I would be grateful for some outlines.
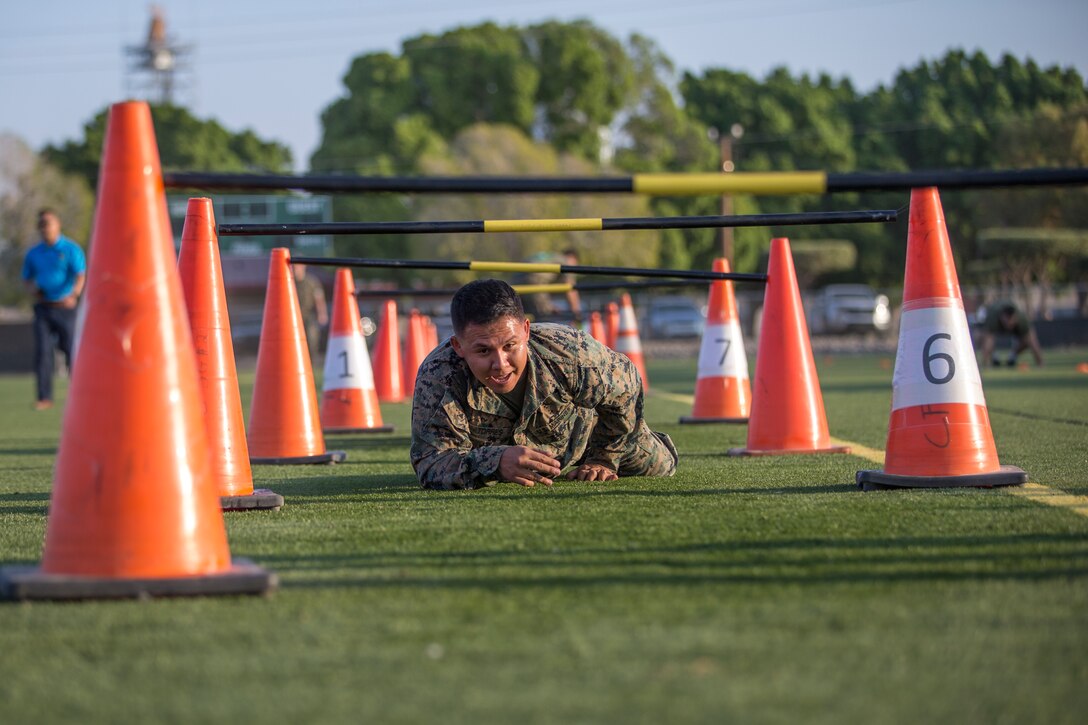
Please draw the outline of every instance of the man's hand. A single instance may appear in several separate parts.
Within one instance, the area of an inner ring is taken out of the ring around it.
[[[78,296],[74,294],[71,294],[58,301],[58,306],[67,309],[71,309],[75,308],[78,302]]]
[[[603,464],[589,463],[585,463],[566,474],[565,478],[570,479],[586,481],[605,481],[618,479],[617,473]]]
[[[501,480],[514,482],[524,486],[531,487],[538,483],[550,486],[553,482],[553,478],[561,472],[560,462],[544,451],[523,446],[511,446],[504,451],[500,459],[498,471]]]

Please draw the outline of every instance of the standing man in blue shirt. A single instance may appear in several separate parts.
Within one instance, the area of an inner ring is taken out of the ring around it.
[[[62,234],[59,216],[52,208],[43,208],[38,215],[38,225],[42,240],[30,249],[25,256],[22,277],[29,292],[35,297],[34,312],[35,366],[37,381],[37,399],[34,409],[42,410],[52,407],[55,348],[59,347],[65,356],[67,367],[71,369],[72,344],[75,331],[76,309],[85,282],[86,262],[84,253],[80,246]]]

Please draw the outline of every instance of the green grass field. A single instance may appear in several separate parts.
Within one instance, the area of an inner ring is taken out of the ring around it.
[[[681,453],[681,469],[673,479],[627,479],[606,483],[560,482],[552,488],[525,489],[509,484],[472,492],[420,491],[407,461],[409,406],[382,406],[393,435],[328,437],[328,447],[347,450],[349,462],[335,466],[254,468],[256,484],[283,494],[287,505],[278,513],[232,513],[225,516],[233,555],[247,557],[279,573],[281,589],[270,597],[64,603],[0,604],[0,718],[5,722],[360,722],[397,723],[553,722],[1082,723],[1088,710],[1088,500],[1052,498],[1052,506],[998,489],[860,493],[853,485],[855,470],[880,466],[856,455],[728,459],[723,451],[746,442],[742,426],[679,426],[695,381],[695,361],[650,362],[653,392],[646,406],[651,425],[672,435]],[[1088,350],[1050,351],[1046,369],[984,373],[987,401],[1001,462],[1020,466],[1049,491],[1088,497],[1088,377],[1074,370]],[[30,375],[0,378],[0,563],[39,563],[61,413],[32,413]],[[891,391],[890,357],[816,357],[832,436],[878,450],[884,448]]]

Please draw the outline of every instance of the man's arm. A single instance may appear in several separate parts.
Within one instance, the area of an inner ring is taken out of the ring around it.
[[[81,273],[76,276],[71,292],[67,296],[60,301],[61,305],[66,308],[73,308],[77,305],[85,283],[85,274]]]
[[[492,446],[473,448],[469,433],[467,418],[460,406],[448,396],[445,384],[440,384],[420,370],[413,399],[411,445],[410,454],[413,467],[422,486],[430,488],[448,489],[475,488],[491,484],[497,473],[504,446]]]

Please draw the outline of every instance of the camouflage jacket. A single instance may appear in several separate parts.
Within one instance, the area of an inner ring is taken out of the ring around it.
[[[648,428],[643,418],[643,389],[635,367],[626,356],[613,351],[571,326],[544,323],[531,325],[527,366],[524,375],[529,375],[521,414],[515,413],[500,397],[476,379],[448,341],[433,350],[418,370],[413,400],[411,462],[424,488],[474,488],[496,483],[501,454],[512,444],[540,448],[559,460],[563,467],[573,464],[600,463],[623,475],[671,475],[675,469],[676,453]]]

